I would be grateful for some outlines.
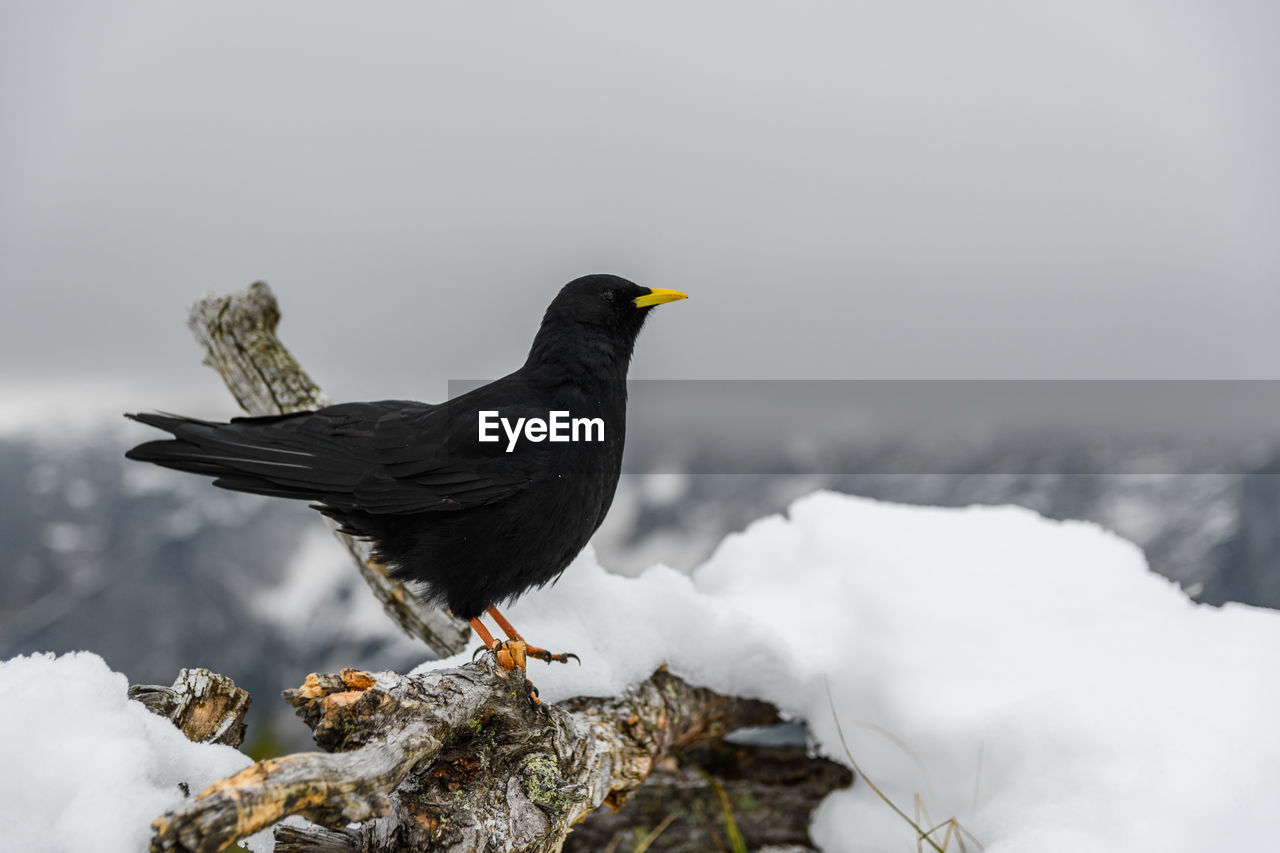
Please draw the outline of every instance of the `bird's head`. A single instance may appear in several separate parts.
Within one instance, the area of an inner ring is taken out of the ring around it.
[[[595,274],[575,279],[564,286],[548,308],[530,354],[530,359],[561,357],[576,352],[613,362],[620,360],[624,368],[629,360],[634,342],[652,308],[660,304],[687,298],[686,294],[673,290],[647,288],[615,275]]]
[[[639,329],[652,307],[662,303],[685,299],[687,294],[673,290],[646,288],[618,276],[606,274],[594,274],[575,279],[563,287],[548,309],[547,319],[556,318],[557,322],[587,324],[620,330]]]

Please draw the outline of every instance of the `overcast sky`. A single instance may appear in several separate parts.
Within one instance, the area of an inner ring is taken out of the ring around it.
[[[198,295],[268,280],[283,302],[283,338],[335,398],[440,397],[448,378],[498,376],[521,363],[544,306],[564,280],[600,270],[691,293],[690,301],[659,308],[639,343],[632,376],[647,378],[1280,378],[1280,5],[1273,2],[853,3],[382,3],[8,2],[0,5],[0,378],[11,406],[34,388],[129,387],[119,408],[166,408],[205,391],[218,407],[230,404],[183,326],[186,306]]]

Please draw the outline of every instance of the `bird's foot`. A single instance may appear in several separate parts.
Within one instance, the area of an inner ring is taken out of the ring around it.
[[[528,679],[526,669],[527,657],[530,651],[526,643],[522,640],[510,640],[495,643],[493,650],[496,662],[506,671],[511,672],[518,670],[525,675],[525,681],[530,691],[529,697],[534,705],[542,706],[537,687]]]
[[[508,640],[495,643],[493,649],[496,661],[505,671],[512,672],[518,669],[522,670],[526,668],[527,647],[523,640]]]
[[[493,650],[498,663],[507,671],[526,668],[528,658],[534,658],[549,663],[553,662],[566,663],[571,659],[581,664],[579,656],[573,653],[553,653],[541,648],[531,646],[521,639],[513,639],[494,643]],[[486,650],[482,648],[477,650],[473,656],[473,660]]]
[[[528,680],[526,670],[526,658],[530,650],[526,643],[518,636],[502,616],[498,615],[499,620],[508,630],[510,639],[497,643],[478,618],[471,618],[470,623],[485,645],[473,654],[473,661],[485,651],[492,651],[497,664],[508,672],[520,671],[525,676],[525,683],[530,687],[530,698],[535,706],[542,707],[536,687]],[[567,660],[567,656],[553,655],[541,649],[533,648],[532,652],[541,659],[549,660],[554,659]]]
[[[496,607],[490,606],[486,611],[506,634],[510,642],[520,642],[524,647],[524,656],[533,657],[548,663],[553,662],[567,663],[570,657],[581,664],[580,658],[574,653],[552,653],[544,649],[528,645],[510,622]],[[477,632],[481,632],[482,637],[488,636],[488,631],[478,619],[472,619],[471,623]]]
[[[575,653],[553,653],[541,648],[529,646],[526,643],[524,652],[526,656],[538,659],[548,663],[553,662],[566,663],[571,659],[576,660],[581,666],[581,660]]]

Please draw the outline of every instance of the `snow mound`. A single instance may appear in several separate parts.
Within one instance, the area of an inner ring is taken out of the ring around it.
[[[954,817],[993,853],[1002,851],[1251,849],[1280,832],[1280,737],[1273,710],[1280,706],[1280,613],[1238,605],[1216,608],[1194,604],[1171,582],[1149,571],[1138,548],[1090,523],[1050,521],[1019,507],[940,509],[893,505],[819,492],[729,538],[691,578],[658,565],[633,580],[607,574],[587,551],[554,587],[527,594],[507,615],[535,645],[581,654],[583,666],[531,664],[530,674],[545,700],[614,693],[666,662],[676,674],[724,692],[763,698],[808,721],[823,753],[844,762],[827,688],[854,757],[873,781],[910,814],[918,793],[934,822]],[[825,801],[812,827],[815,841],[828,851],[914,850],[913,831],[862,783]]]
[[[148,849],[151,822],[183,798],[178,783],[186,783],[192,794],[252,763],[246,756],[227,746],[191,743],[171,722],[148,711],[142,704],[127,699],[127,680],[94,654],[81,652],[56,657],[45,654],[17,657],[0,663],[0,751],[4,766],[0,779],[0,820],[3,824],[4,849],[19,851],[89,851],[132,853]]]

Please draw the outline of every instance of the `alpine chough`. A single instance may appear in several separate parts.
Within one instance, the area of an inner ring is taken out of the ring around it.
[[[126,457],[215,478],[214,485],[232,490],[308,501],[351,534],[371,540],[375,556],[396,577],[469,622],[490,650],[497,645],[479,617],[487,612],[515,645],[544,660],[568,659],[525,644],[495,606],[556,578],[582,549],[607,515],[619,477],[625,436],[626,376],[635,341],[653,306],[687,297],[678,291],[646,288],[614,275],[588,275],[566,284],[548,307],[524,365],[512,373],[439,405],[397,400],[338,404],[313,411],[278,416],[233,418],[228,424],[160,413],[128,414],[129,418],[172,433],[172,438],[139,444]]]

